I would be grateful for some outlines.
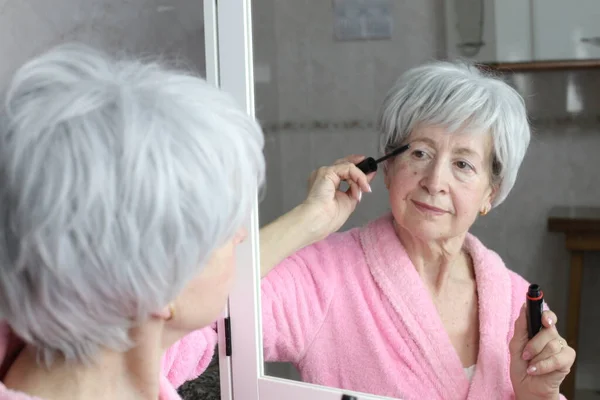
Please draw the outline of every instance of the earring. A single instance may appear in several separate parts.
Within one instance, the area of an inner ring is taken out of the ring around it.
[[[480,211],[480,215],[483,216],[487,215],[489,211],[488,207],[486,207],[488,206],[484,207],[484,209]]]
[[[170,314],[168,318],[166,318],[166,321],[169,321],[173,319],[175,315],[175,308],[173,304],[174,303],[169,303],[168,307]]]

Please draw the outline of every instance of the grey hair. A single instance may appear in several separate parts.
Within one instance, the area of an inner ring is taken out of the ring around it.
[[[406,141],[417,124],[443,125],[451,132],[462,129],[474,132],[491,132],[493,139],[493,151],[491,163],[492,183],[498,188],[492,205],[497,206],[503,202],[515,184],[516,178],[530,141],[530,129],[524,101],[516,90],[489,72],[484,72],[474,65],[463,62],[450,62],[436,61],[410,70],[403,74],[387,94],[378,116],[379,144],[380,153],[387,153]]]
[[[225,243],[244,223],[264,182],[263,134],[258,124],[229,96],[192,73],[166,66],[163,62],[112,57],[81,45],[67,44],[53,49],[24,64],[15,74],[6,92],[0,131],[0,313],[18,337],[38,348],[38,356],[49,365],[58,354],[70,361],[90,362],[101,347],[124,351],[134,345],[128,335],[129,329],[165,307],[202,268],[213,250]]]

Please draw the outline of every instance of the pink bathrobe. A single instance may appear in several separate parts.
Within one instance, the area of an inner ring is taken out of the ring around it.
[[[332,235],[325,240],[303,249],[277,266],[262,282],[264,356],[267,361],[287,361],[296,366],[305,382],[410,400],[461,399],[515,399],[509,375],[510,358],[508,344],[513,334],[514,323],[524,302],[528,284],[523,278],[506,268],[500,257],[471,235],[467,236],[465,246],[473,260],[479,301],[480,347],[474,376],[470,382],[430,297],[393,228],[392,217],[388,215],[373,222],[363,228]]]
[[[307,382],[406,399],[514,399],[508,371],[509,363],[508,342],[528,285],[523,279],[505,267],[498,255],[487,249],[473,235],[467,238],[466,245],[474,262],[479,297],[480,319],[480,347],[475,376],[470,384],[426,290],[392,228],[391,217],[387,216],[362,228],[331,236],[324,241],[304,249],[281,264],[264,279],[262,284],[264,345],[265,358],[270,361],[289,361],[294,363]],[[218,336],[212,326],[188,335],[169,349],[163,358],[159,400],[180,400],[175,389],[183,383],[200,375],[207,367],[213,355]],[[0,323],[0,380],[24,344],[11,334],[6,324]],[[6,389],[0,382],[0,400],[42,400]]]
[[[178,400],[182,399],[175,390],[185,382],[199,376],[207,367],[212,359],[217,341],[217,335],[213,326],[190,333],[167,350],[162,361],[162,369],[160,379],[160,387],[159,400]],[[0,323],[0,380],[4,377],[18,353],[23,347],[23,343],[12,334],[6,323]],[[36,397],[32,397],[20,392],[10,390],[0,383],[0,400],[43,400]]]

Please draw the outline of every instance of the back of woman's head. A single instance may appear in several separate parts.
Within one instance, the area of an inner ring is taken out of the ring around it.
[[[229,96],[190,73],[164,67],[158,63],[112,58],[81,45],[63,45],[29,61],[16,72],[5,94],[0,133],[0,314],[18,336],[37,347],[47,363],[58,353],[68,360],[89,361],[101,347],[124,351],[132,345],[127,334],[131,327],[165,306],[202,267],[212,251],[229,239],[246,217],[264,178],[263,137],[259,127]]]

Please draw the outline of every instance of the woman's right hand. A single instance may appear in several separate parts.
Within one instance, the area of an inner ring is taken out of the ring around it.
[[[311,218],[319,226],[313,227],[319,232],[320,236],[324,237],[340,229],[355,209],[362,197],[362,192],[371,192],[370,182],[375,176],[376,172],[366,175],[355,165],[365,158],[364,156],[352,155],[336,161],[333,165],[319,168],[312,173],[309,179],[309,192],[302,206],[310,210],[310,214],[314,216],[316,214],[319,218]],[[350,187],[345,191],[340,190],[340,186],[343,181],[347,182]]]
[[[337,161],[333,166],[321,167],[312,173],[309,180],[309,193],[304,202],[269,224],[260,229],[261,278],[265,276],[277,265],[283,260],[302,248],[322,239],[341,228],[356,207],[362,196],[362,192],[371,192],[369,182],[375,177],[375,172],[365,175],[355,164],[363,160],[364,156],[349,156]],[[350,185],[347,191],[338,190],[344,180]]]

